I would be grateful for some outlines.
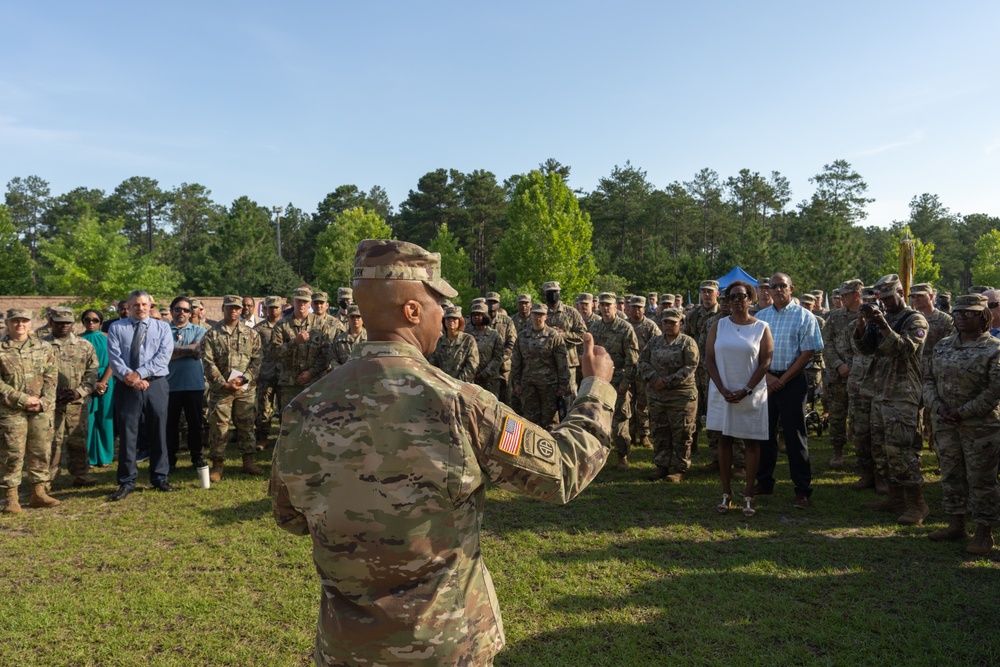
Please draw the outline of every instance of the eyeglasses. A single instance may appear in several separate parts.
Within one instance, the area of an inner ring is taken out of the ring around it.
[[[180,306],[172,308],[173,312],[183,312],[188,313],[192,312],[191,308],[187,308],[179,307]]]
[[[729,300],[744,301],[749,299],[749,295],[745,293],[735,293],[728,296]]]
[[[988,306],[990,309],[994,309],[1000,306],[1000,302],[988,302]]]
[[[953,311],[953,317],[970,318],[976,316],[982,311],[963,310],[957,310]]]
[[[84,318],[83,317],[82,322],[86,324],[91,323],[99,323],[102,321],[101,320],[94,318]]]
[[[784,290],[788,288],[788,285],[783,283],[778,283],[780,284],[771,284],[769,285],[769,289],[774,290]]]

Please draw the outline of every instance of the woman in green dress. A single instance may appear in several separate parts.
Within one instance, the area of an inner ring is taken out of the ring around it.
[[[96,310],[90,309],[83,313],[82,320],[85,330],[81,337],[92,345],[96,352],[99,366],[98,371],[98,381],[90,404],[88,422],[88,458],[91,466],[106,466],[114,460],[113,408],[112,404],[114,380],[109,362],[106,336],[101,330],[103,315]]]

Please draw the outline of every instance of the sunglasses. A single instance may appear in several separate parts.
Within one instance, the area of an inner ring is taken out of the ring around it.
[[[963,318],[971,318],[978,315],[980,311],[962,310],[953,311],[953,316]]]
[[[749,299],[749,295],[745,293],[735,293],[728,296],[728,300],[744,301]]]
[[[99,323],[102,321],[101,320],[94,318],[84,318],[83,317],[82,322],[86,324],[89,323]]]
[[[175,312],[183,312],[188,313],[192,312],[192,308],[174,307],[172,310]]]
[[[780,284],[771,284],[769,285],[769,289],[774,290],[783,290],[787,289],[787,285],[783,283],[778,283]]]
[[[996,307],[1000,306],[1000,302],[988,302],[987,306],[991,309],[998,308]]]

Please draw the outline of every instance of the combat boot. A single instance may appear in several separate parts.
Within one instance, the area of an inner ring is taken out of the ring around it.
[[[968,533],[965,524],[965,514],[955,514],[949,516],[949,522],[948,526],[933,532],[928,535],[929,539],[936,541],[958,540],[967,537]]]
[[[212,459],[212,463],[209,476],[210,482],[215,483],[221,481],[223,473],[224,463],[224,459]]]
[[[889,487],[887,480],[876,473],[875,476],[875,492],[880,495],[887,495]]]
[[[860,479],[850,485],[850,488],[856,490],[862,490],[872,488],[874,488],[876,483],[873,471],[869,470],[862,470]]]
[[[264,451],[266,447],[267,443],[267,437],[257,438],[255,447],[257,451]]]
[[[5,491],[6,504],[4,510],[5,513],[10,514],[21,514],[22,509],[19,503],[18,493],[18,489],[16,488],[7,488]]]
[[[657,466],[655,470],[646,477],[650,481],[656,481],[661,480],[669,476],[670,474],[669,468],[661,466]]]
[[[865,503],[861,506],[866,509],[896,513],[904,512],[905,508],[904,494],[902,485],[895,484],[888,487],[888,493],[886,498],[882,500]]]
[[[994,545],[994,540],[992,534],[991,527],[986,525],[977,524],[976,532],[972,539],[966,547],[966,551],[970,554],[977,555],[989,555]]]
[[[930,510],[927,504],[924,500],[921,486],[912,486],[906,488],[906,496],[905,509],[901,516],[898,517],[897,522],[903,525],[921,525],[930,514]]]
[[[838,469],[842,468],[844,464],[843,453],[843,447],[841,446],[839,447],[834,447],[834,452],[829,462],[829,468],[834,469]]]
[[[242,455],[242,471],[251,475],[264,475],[265,471],[256,465],[253,453],[246,453]]]
[[[96,486],[99,482],[98,478],[86,474],[74,476],[73,485],[76,487],[89,487]]]
[[[620,455],[616,467],[618,470],[625,471],[629,469],[629,464],[627,455]]]
[[[29,500],[29,507],[36,508],[46,508],[59,506],[62,502],[49,496],[46,491],[46,483],[36,483],[32,485],[32,494]]]

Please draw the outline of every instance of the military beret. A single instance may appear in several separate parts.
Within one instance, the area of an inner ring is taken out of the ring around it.
[[[531,303],[533,298],[528,294],[520,294],[517,298],[517,303]]]
[[[67,307],[51,307],[49,310],[49,315],[53,323],[71,323],[75,322],[74,314],[72,309]]]
[[[543,292],[552,291],[560,291],[561,289],[560,285],[558,281],[547,281],[549,282],[544,282],[542,288]]]
[[[348,317],[357,316],[361,317],[361,313],[359,307],[353,304],[348,307],[347,311]]]
[[[616,297],[614,293],[610,292],[606,292],[600,294],[598,298],[599,303],[603,303],[616,304]]]
[[[312,301],[312,290],[308,288],[299,288],[294,290],[293,297],[294,300]]]
[[[714,280],[705,280],[700,284],[699,289],[710,289],[718,291],[719,287],[718,281]]]
[[[987,291],[994,289],[993,287],[984,285],[975,285],[970,288],[970,294],[981,294]]]
[[[658,293],[656,292],[649,292],[646,297],[650,300],[651,300],[658,297]]]
[[[338,300],[348,298],[353,299],[353,289],[349,287],[339,287],[337,292]]]
[[[840,287],[842,294],[845,293],[855,291],[861,291],[864,287],[864,283],[859,279],[850,279],[842,282]]]
[[[548,307],[544,304],[536,303],[532,305],[531,314],[543,314],[547,315],[548,311]]]
[[[493,301],[500,302],[500,297],[499,293],[495,292],[487,292],[485,296],[485,301]]]
[[[462,318],[462,310],[460,306],[454,306],[454,305],[445,309],[444,319],[452,318],[457,319]]]
[[[225,295],[223,298],[223,308],[230,307],[238,306],[242,308],[242,300],[240,296],[236,295]]]
[[[934,292],[932,285],[929,283],[919,283],[912,286],[909,292],[910,296],[916,295],[927,294],[933,294]]]
[[[203,307],[203,303],[198,299],[190,299],[189,302],[191,304],[192,308],[199,308]]]
[[[11,308],[6,311],[6,320],[17,319],[32,319],[31,310],[24,308]]]
[[[896,293],[901,288],[901,284],[898,275],[894,274],[889,274],[879,279],[873,287],[879,292],[880,296],[889,296]]]
[[[267,296],[264,301],[264,307],[280,307],[284,305],[284,299],[278,296]]]
[[[580,303],[593,303],[594,299],[593,294],[584,292],[577,295],[576,301]]]
[[[454,298],[459,294],[442,276],[441,257],[439,253],[432,253],[417,245],[403,241],[366,239],[358,244],[354,261],[353,280],[418,280],[445,297]]]
[[[816,297],[810,293],[804,293],[798,297],[801,304],[805,304],[812,305],[816,303]]]
[[[630,300],[629,303],[630,306],[636,306],[645,307],[646,303],[646,298],[642,296],[637,295],[633,295]]]
[[[312,294],[311,301],[316,302],[329,302],[329,298],[327,293],[322,291],[317,291]]]
[[[477,313],[482,314],[488,314],[488,308],[484,300],[484,302],[473,303],[471,307],[470,312],[473,314]]]
[[[663,311],[661,315],[661,320],[682,320],[684,316],[680,309],[670,308]]]
[[[958,296],[955,300],[951,310],[956,311],[963,310],[974,311],[984,311],[988,309],[988,298],[982,294],[970,294]]]

